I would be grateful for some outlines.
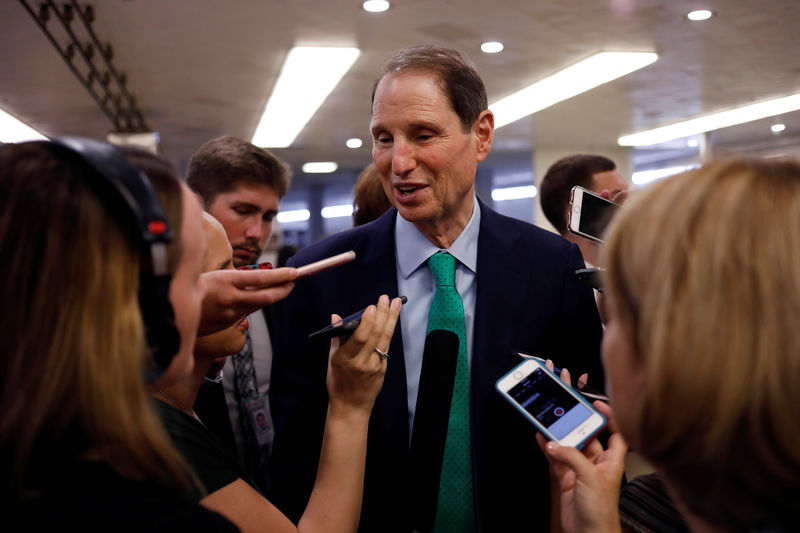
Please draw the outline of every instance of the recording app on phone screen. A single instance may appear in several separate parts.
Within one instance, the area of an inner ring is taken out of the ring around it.
[[[568,433],[592,414],[590,410],[569,394],[541,369],[537,369],[509,390],[509,395],[558,439],[565,437]]]

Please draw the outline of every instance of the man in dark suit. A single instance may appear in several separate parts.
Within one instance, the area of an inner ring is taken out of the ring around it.
[[[351,249],[356,252],[356,261],[300,281],[275,315],[282,337],[275,351],[271,400],[276,432],[270,471],[269,499],[294,520],[300,516],[313,486],[327,407],[325,383],[328,347],[325,341],[309,341],[308,334],[328,324],[331,312],[345,316],[366,306],[382,293],[409,297],[401,312],[400,327],[391,341],[386,377],[371,417],[360,531],[377,532],[431,530],[433,523],[420,509],[436,509],[436,531],[490,531],[547,530],[550,504],[547,465],[535,442],[536,429],[497,394],[493,383],[520,361],[511,351],[516,349],[551,358],[558,366],[589,373],[591,383],[603,383],[598,351],[602,331],[590,288],[575,278],[574,270],[584,267],[578,249],[559,236],[517,220],[501,216],[477,200],[473,186],[477,165],[488,156],[493,140],[494,121],[480,76],[457,51],[431,46],[406,49],[388,61],[373,89],[373,156],[385,190],[395,207],[373,222],[330,237],[299,252],[290,263],[292,267]],[[425,439],[411,434],[415,417],[432,406],[417,404],[421,381],[425,381],[423,358],[439,356],[425,350],[429,311],[436,290],[427,258],[442,251],[455,257],[455,285],[463,305],[469,398],[468,434],[471,439],[468,506],[460,526],[446,528],[438,518],[449,497],[433,494],[433,502],[420,501],[421,478],[434,469],[444,484],[447,473],[441,464],[415,465],[409,443]]]
[[[287,193],[290,177],[288,167],[268,151],[232,136],[223,136],[208,141],[193,154],[187,170],[187,184],[196,192],[206,211],[221,223],[232,246],[234,267],[256,264],[272,231],[272,223],[278,212],[279,200]],[[210,429],[241,459],[251,477],[264,490],[266,486],[266,471],[274,432],[268,402],[274,330],[272,326],[271,311],[269,306],[248,316],[248,341],[242,352],[226,359],[220,378],[213,381],[207,379],[199,393],[195,408]]]

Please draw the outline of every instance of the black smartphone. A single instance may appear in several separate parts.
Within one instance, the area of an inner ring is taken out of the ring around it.
[[[328,339],[351,332],[357,328],[360,323],[363,314],[366,308],[361,310],[317,331],[316,331],[308,335],[309,340],[320,339]],[[400,296],[401,301],[404,305],[407,301],[407,296]]]
[[[594,267],[592,268],[587,268],[575,270],[575,274],[577,278],[583,281],[599,292],[603,292],[603,274],[606,269],[598,267]]]
[[[568,230],[572,233],[603,244],[603,233],[613,216],[621,206],[589,190],[579,186],[574,186],[571,191],[570,207],[568,218]]]

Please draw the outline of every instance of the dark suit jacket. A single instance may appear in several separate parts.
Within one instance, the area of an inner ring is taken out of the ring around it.
[[[591,384],[603,383],[598,348],[602,330],[591,289],[575,277],[573,271],[584,266],[578,248],[561,237],[521,221],[503,216],[482,205],[478,247],[477,286],[472,367],[472,420],[475,492],[478,532],[548,529],[549,489],[546,461],[535,443],[535,428],[493,389],[496,381],[520,361],[512,352],[512,348],[551,357],[558,366],[570,368],[574,375],[589,371]],[[270,400],[276,431],[270,473],[269,499],[294,521],[300,519],[315,480],[327,408],[326,377],[328,342],[308,342],[308,334],[330,323],[331,312],[345,316],[377,301],[380,294],[397,295],[394,231],[396,209],[392,209],[376,221],[327,238],[297,253],[289,265],[300,265],[352,249],[357,253],[355,261],[297,282],[291,295],[281,303],[274,319],[281,338],[275,349]],[[360,531],[410,531],[408,495],[415,489],[408,480],[409,436],[406,379],[401,330],[398,326],[390,344],[387,374],[370,420],[365,486]]]

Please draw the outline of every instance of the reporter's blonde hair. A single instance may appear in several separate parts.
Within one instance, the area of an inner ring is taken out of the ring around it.
[[[787,525],[800,506],[800,164],[787,161],[738,160],[714,163],[653,185],[630,200],[610,228],[606,246],[607,284],[616,315],[632,334],[634,348],[646,368],[647,381],[635,424],[637,450],[660,468],[692,512],[712,522],[739,530],[768,525]]]
[[[146,363],[144,333],[137,293],[140,264],[140,249],[131,238],[130,230],[113,217],[88,184],[87,173],[92,171],[78,157],[50,143],[26,143],[0,148],[0,284],[4,309],[0,323],[3,355],[0,359],[0,451],[4,496],[22,497],[26,491],[38,488],[60,465],[79,460],[104,460],[125,477],[158,481],[179,488],[189,487],[193,476],[175,450],[150,404],[143,377]]]

